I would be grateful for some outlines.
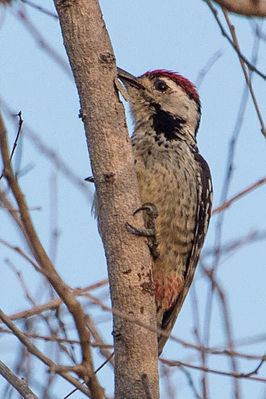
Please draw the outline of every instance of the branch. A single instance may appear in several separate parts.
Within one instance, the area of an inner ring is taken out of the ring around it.
[[[238,49],[238,55],[239,59],[244,75],[247,84],[254,104],[257,115],[261,125],[261,131],[265,138],[266,138],[266,128],[265,128],[263,119],[254,93],[250,78],[249,78],[244,61],[243,60],[239,55],[240,53],[240,49],[239,45],[235,31],[235,27],[231,24],[227,11],[223,8],[223,13],[225,17],[227,24],[230,30],[235,47]]]
[[[37,263],[33,260],[20,248],[16,246],[14,246],[6,241],[0,238],[0,244],[2,244],[10,249],[12,249],[13,250],[19,254],[28,262],[34,267],[36,271],[41,272],[42,272]]]
[[[130,314],[134,319],[149,325],[156,326],[154,294],[149,251],[144,239],[136,237],[128,233],[125,227],[126,222],[144,226],[140,215],[133,219],[132,212],[140,206],[140,202],[131,146],[126,127],[124,110],[114,86],[114,82],[117,75],[113,51],[97,0],[55,0],[61,26],[64,42],[79,94],[81,106],[80,116],[84,124],[97,195],[97,202],[99,210],[99,225],[107,259],[112,303],[112,307],[124,314]],[[115,379],[115,399],[145,399],[145,394],[141,378],[141,374],[147,374],[154,399],[159,398],[157,339],[156,333],[141,328],[134,322],[122,318],[116,313],[114,317]]]
[[[75,344],[79,345],[81,341],[72,339],[65,338],[61,338],[57,336],[53,335],[49,336],[45,336],[28,332],[23,330],[23,334],[27,337],[39,340],[42,340],[46,342],[66,343],[71,345]],[[106,349],[113,349],[113,345],[111,345],[103,343],[103,341],[100,342],[96,341],[98,342],[93,342],[92,341],[91,346],[95,348]],[[3,333],[8,334],[12,334],[12,331],[0,327],[0,332]],[[263,358],[261,356],[257,356],[247,355],[249,359],[249,356],[252,356],[252,359],[259,359]],[[243,358],[246,355],[242,355]]]
[[[197,370],[199,370],[220,375],[227,376],[235,378],[239,378],[248,379],[256,381],[265,383],[266,379],[243,373],[236,373],[213,369],[207,367],[203,367],[186,363],[179,361],[171,361],[164,359],[160,359],[161,362],[171,367],[178,367],[182,366],[190,368]]]
[[[51,359],[47,357],[34,345],[31,342],[16,326],[0,309],[0,319],[12,330],[14,334],[27,349],[27,350],[38,358],[52,370],[53,369],[65,379],[84,393],[90,397],[88,390],[77,380],[73,377],[67,373],[60,370],[57,370],[57,366]]]
[[[50,301],[45,304],[36,306],[32,308],[9,316],[11,320],[23,319],[29,317],[40,314],[44,311],[49,310],[56,309],[63,303],[62,299],[58,298]],[[72,291],[72,294],[76,296],[81,296],[88,291],[95,289],[104,285],[108,283],[108,280],[103,280],[99,282],[92,285],[88,287],[82,288],[77,288]],[[0,242],[2,241],[4,240],[0,240]]]
[[[79,368],[79,374],[86,382],[87,380],[91,391],[93,399],[103,399],[103,391],[98,382],[93,370],[93,365],[90,344],[90,334],[86,327],[85,316],[81,305],[72,293],[70,288],[59,276],[44,249],[35,230],[27,206],[26,201],[11,167],[5,127],[0,112],[0,144],[3,162],[4,166],[3,175],[7,180],[10,188],[15,198],[20,211],[20,215],[23,228],[27,241],[42,272],[47,278],[55,290],[61,298],[67,307],[73,318],[80,338],[82,353],[82,362]]]
[[[36,9],[42,13],[47,15],[56,19],[58,19],[58,16],[54,13],[38,5],[37,5],[31,1],[29,0],[19,0],[22,2],[26,4],[35,9]]]
[[[56,51],[46,39],[45,35],[41,34],[38,28],[31,20],[28,16],[25,9],[20,8],[13,11],[14,16],[18,18],[18,19],[29,32],[34,40],[36,41],[40,48],[44,50],[48,56],[58,64],[65,73],[72,79],[71,72],[67,63],[63,57]]]
[[[23,133],[26,138],[30,140],[31,144],[38,150],[40,154],[51,161],[57,170],[64,176],[73,184],[83,192],[87,199],[89,196],[89,201],[93,201],[91,200],[92,195],[91,191],[88,186],[88,184],[84,182],[82,178],[73,172],[69,166],[69,163],[66,163],[53,148],[48,146],[33,129],[31,129],[25,122],[23,125]],[[17,115],[13,109],[1,98],[1,105],[4,113],[12,122],[17,127]]]
[[[264,358],[262,358],[260,362],[256,368],[252,371],[246,374],[246,376],[251,376],[255,374],[259,374],[258,373],[260,369],[264,363],[266,359],[265,355],[264,354]]]
[[[229,11],[237,14],[242,15],[249,17],[266,17],[266,1],[264,0],[237,0],[239,1],[231,0],[213,0],[222,7],[226,8]]]
[[[266,80],[266,75],[264,74],[255,67],[239,50],[235,45],[233,41],[230,37],[226,32],[218,16],[218,13],[216,9],[213,5],[211,1],[212,0],[204,0],[207,4],[214,16],[223,36],[227,39],[230,44],[237,53],[241,59],[245,62],[250,71],[254,71],[255,72],[261,77],[265,80]]]
[[[22,395],[24,399],[38,399],[37,397],[31,390],[28,386],[27,382],[23,379],[21,379],[15,374],[0,360],[0,373],[17,391]]]
[[[230,207],[232,203],[239,199],[248,193],[252,191],[256,188],[265,183],[266,183],[266,177],[264,177],[240,192],[234,196],[229,200],[225,202],[221,205],[217,207],[212,211],[212,215],[219,213],[224,210]]]

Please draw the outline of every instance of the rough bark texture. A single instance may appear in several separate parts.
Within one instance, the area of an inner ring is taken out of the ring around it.
[[[59,15],[64,41],[80,97],[82,119],[84,123],[92,167],[95,180],[98,199],[100,227],[108,264],[112,303],[113,307],[123,313],[155,328],[155,309],[150,260],[150,255],[144,239],[135,237],[127,232],[125,228],[126,222],[141,226],[142,222],[138,214],[133,221],[132,213],[140,204],[138,188],[129,138],[126,127],[123,107],[118,98],[114,85],[116,74],[115,60],[112,48],[97,0],[54,0]],[[115,375],[115,399],[146,399],[145,389],[142,382],[143,374],[148,376],[151,391],[154,399],[158,399],[157,339],[156,334],[122,317],[114,315]]]

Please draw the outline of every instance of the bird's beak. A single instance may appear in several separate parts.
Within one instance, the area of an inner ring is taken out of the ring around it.
[[[124,70],[118,67],[117,68],[118,73],[118,77],[125,85],[125,86],[129,85],[135,87],[139,89],[144,89],[144,86],[141,84],[140,83],[136,77]]]

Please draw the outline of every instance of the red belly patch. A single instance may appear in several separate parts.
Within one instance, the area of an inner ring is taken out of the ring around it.
[[[184,280],[183,276],[177,276],[173,274],[167,274],[161,270],[160,272],[156,272],[154,276],[155,288],[155,294],[157,305],[157,307],[161,308],[162,310],[166,311],[172,307],[176,301],[179,295],[183,288],[184,284]]]

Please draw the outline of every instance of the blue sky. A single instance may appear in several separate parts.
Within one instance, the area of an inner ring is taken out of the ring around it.
[[[91,173],[82,121],[78,118],[79,102],[73,79],[43,49],[17,16],[17,11],[24,5],[19,1],[15,1],[11,10],[0,8],[0,98],[15,112],[21,111],[26,127],[13,164],[19,164],[20,170],[29,169],[20,181],[30,207],[41,206],[41,211],[32,211],[34,222],[46,249],[53,256],[50,237],[51,227],[56,224],[59,234],[55,263],[58,271],[72,287],[85,286],[105,278],[107,274],[104,255],[96,224],[90,213],[93,187],[89,186],[81,190],[60,172],[52,161],[46,158],[35,142],[30,139],[27,127],[60,156],[81,182]],[[199,89],[202,106],[202,119],[197,141],[201,152],[210,165],[214,187],[214,207],[219,204],[225,173],[230,139],[234,128],[245,83],[238,58],[220,31],[206,3],[200,0],[174,1],[147,0],[143,2],[101,0],[101,4],[104,18],[111,38],[118,65],[136,75],[158,68],[175,70],[195,82],[200,71],[216,51],[220,51],[221,55],[206,76]],[[217,277],[223,288],[229,304],[235,340],[265,334],[265,239],[241,248],[224,257],[217,269]],[[265,141],[250,96],[237,143],[233,169],[233,178],[229,188],[228,198],[266,175]],[[223,244],[256,231],[265,231],[265,213],[266,190],[265,184],[226,210],[222,234]],[[1,307],[8,314],[30,307],[15,276],[5,262],[8,257],[22,273],[31,291],[42,304],[46,297],[45,286],[42,291],[39,280],[29,266],[13,253],[1,247],[1,280],[5,282],[1,292]],[[24,10],[48,43],[67,63],[58,21],[26,6]],[[188,296],[173,333],[186,341],[194,342],[192,300]],[[251,60],[254,37],[251,24],[244,17],[232,17],[243,53]],[[210,346],[224,345],[225,340],[219,302],[215,299],[211,322]],[[210,398],[233,398],[231,378],[210,375]],[[206,298],[210,288],[199,268],[195,280],[200,319],[200,329],[204,330]],[[198,363],[198,353],[169,342],[164,352],[166,358]],[[14,226],[3,210],[0,210],[0,237],[25,248]],[[241,399],[266,398],[266,392],[261,383],[241,381]],[[170,379],[182,397],[195,398],[182,372],[176,371]],[[254,73],[253,81],[255,93],[262,113],[265,118],[266,100],[265,81]],[[12,368],[16,353],[12,353],[15,340],[0,338],[0,355]],[[95,309],[94,314],[107,341],[111,344],[110,316]],[[209,356],[208,366],[228,371],[228,361],[220,356]],[[107,366],[99,375],[108,392],[112,393],[113,375]],[[239,351],[263,355],[266,345],[262,342],[256,345],[236,347]],[[205,251],[214,245],[217,216],[213,216],[205,246]],[[266,58],[265,41],[260,41],[257,67],[265,73]],[[247,372],[256,367],[257,362],[239,359],[239,371]],[[16,134],[16,128],[9,117],[4,113],[11,144]],[[194,381],[200,393],[200,373],[192,372]],[[65,383],[59,382],[57,388],[61,395],[68,392]],[[52,1],[42,1],[43,7],[53,10]],[[212,266],[213,257],[203,258],[207,266]],[[265,366],[260,369],[259,377],[265,375]],[[102,359],[96,356],[95,365],[101,364]],[[5,382],[0,378],[0,393]],[[31,387],[38,393],[38,385]]]

